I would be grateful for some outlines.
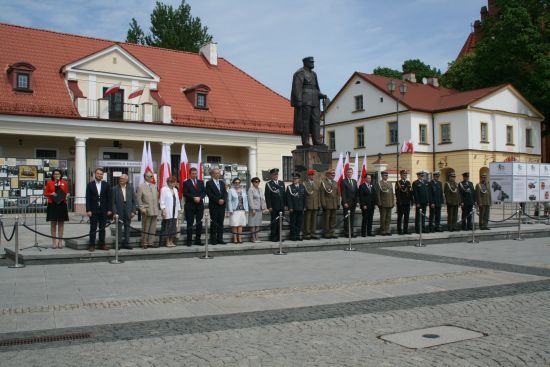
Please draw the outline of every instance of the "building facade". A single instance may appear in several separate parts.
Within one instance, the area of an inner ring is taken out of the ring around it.
[[[540,162],[541,150],[541,123],[543,116],[510,85],[504,85],[465,92],[460,92],[440,87],[435,78],[422,83],[416,83],[414,75],[406,76],[408,80],[398,81],[393,95],[388,88],[389,78],[356,72],[350,78],[336,96],[327,109],[325,119],[325,135],[327,143],[333,151],[333,160],[337,159],[340,152],[350,152],[352,157],[357,152],[361,158],[367,152],[369,171],[379,156],[388,164],[389,171],[396,177],[397,169],[397,150],[405,141],[412,140],[415,153],[399,153],[399,169],[406,169],[410,172],[441,170],[443,179],[452,170],[460,174],[464,171],[472,171],[472,179],[476,181],[480,172],[488,170],[488,162],[514,160],[526,162]],[[399,89],[403,82],[407,88],[406,94],[401,94]],[[397,108],[399,113],[397,122]]]

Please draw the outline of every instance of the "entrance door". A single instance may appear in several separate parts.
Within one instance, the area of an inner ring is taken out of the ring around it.
[[[123,120],[124,108],[124,90],[121,88],[118,92],[108,95],[107,98],[109,102],[109,119]],[[108,88],[104,87],[103,90],[104,94]]]
[[[111,185],[111,187],[118,185],[120,176],[123,174],[127,174],[130,172],[129,171],[128,167],[106,167],[105,170],[105,175],[107,175],[107,180]]]

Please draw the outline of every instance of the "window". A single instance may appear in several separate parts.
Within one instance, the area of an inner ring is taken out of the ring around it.
[[[217,164],[222,163],[222,157],[220,156],[214,156],[208,155],[207,158],[207,163]]]
[[[440,126],[441,130],[441,142],[442,144],[451,143],[451,128],[450,124],[443,124]]]
[[[480,125],[480,131],[481,143],[488,143],[488,124],[483,122]]]
[[[284,156],[282,157],[283,169],[283,181],[291,181],[292,179],[292,175],[293,165],[292,156]]]
[[[423,124],[420,124],[419,127],[419,143],[422,144],[427,144],[427,125]]]
[[[394,144],[398,144],[398,139],[397,122],[390,122],[388,123],[389,137],[389,143],[390,145]]]
[[[513,126],[508,125],[507,127],[506,125],[506,144],[509,145],[514,145],[513,127]]]
[[[35,157],[38,159],[56,159],[57,157],[57,150],[53,149],[36,149],[35,152]]]
[[[106,160],[128,160],[129,158],[129,154],[125,152],[103,152],[103,159]]]
[[[19,62],[8,66],[7,75],[8,73],[8,78],[14,90],[22,92],[32,93],[32,74],[35,69],[34,66],[25,62]]]
[[[363,106],[363,95],[359,95],[354,97],[355,99],[355,111],[361,111],[364,109]]]
[[[21,73],[17,73],[17,89],[29,89],[29,74]]]
[[[197,93],[197,99],[196,106],[199,108],[206,108],[206,94],[201,93]]]
[[[531,128],[527,128],[525,133],[526,135],[526,147],[533,147],[532,130]]]
[[[358,148],[362,148],[365,146],[364,143],[364,127],[362,126],[358,127],[356,127],[356,147]]]
[[[334,151],[336,150],[335,145],[335,131],[328,131],[327,134],[328,145],[330,150]]]

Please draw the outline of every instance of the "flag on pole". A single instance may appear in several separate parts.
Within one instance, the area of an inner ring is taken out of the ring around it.
[[[119,90],[120,92],[121,84],[120,82],[111,86],[104,92],[103,96],[105,97],[112,94],[117,93]]]
[[[144,91],[145,87],[146,86],[142,86],[131,93],[128,97],[128,99],[132,99],[142,95]]]
[[[144,172],[149,172],[153,174],[153,176],[152,183],[156,183],[156,181],[154,177],[153,162],[152,157],[151,146],[149,142],[148,144],[147,160],[147,164],[146,171]]]
[[[202,145],[200,145],[199,148],[197,165],[198,175],[198,179],[202,180],[203,178],[202,158]]]
[[[342,179],[345,179],[346,177],[347,170],[350,168],[350,161],[349,152],[347,152],[345,157],[343,169],[342,174]]]
[[[138,182],[138,186],[144,182],[144,177],[147,167],[148,157],[147,144],[144,140],[142,155],[140,170],[140,174]]]
[[[356,182],[360,182],[358,180],[359,167],[358,164],[358,153],[356,152],[354,165],[353,170],[353,174],[352,178],[356,180]]]
[[[414,153],[414,145],[411,139],[407,141],[404,141],[401,147],[400,152],[403,153]]]
[[[181,200],[183,194],[184,182],[188,179],[189,171],[190,167],[185,148],[185,144],[182,144],[181,151],[180,159],[179,174],[179,195]]]
[[[339,187],[340,185],[340,181],[342,180],[343,174],[342,176],[343,168],[343,153],[340,153],[339,157],[335,171],[335,178],[334,178],[338,184]]]
[[[166,181],[171,175],[171,170],[170,155],[167,144],[162,144],[161,163],[159,173],[159,181],[158,188],[159,192],[163,187],[167,185]]]
[[[366,182],[367,168],[367,154],[365,151],[365,154],[362,165],[361,172],[360,181],[359,185],[360,185]]]

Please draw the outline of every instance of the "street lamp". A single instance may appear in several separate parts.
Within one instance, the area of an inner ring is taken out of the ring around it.
[[[400,155],[399,146],[399,104],[400,98],[399,93],[396,97],[396,157],[397,177],[399,177],[399,153]],[[390,79],[387,85],[388,89],[393,96],[397,88],[397,84],[394,79]],[[399,87],[399,91],[401,95],[401,99],[403,99],[408,90],[408,87],[405,81],[402,81]]]

